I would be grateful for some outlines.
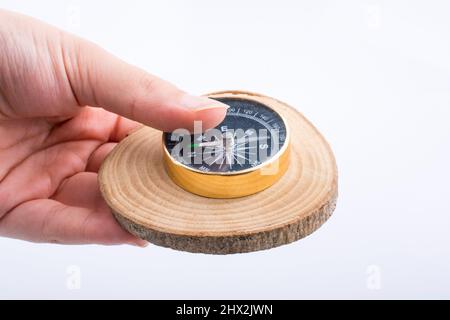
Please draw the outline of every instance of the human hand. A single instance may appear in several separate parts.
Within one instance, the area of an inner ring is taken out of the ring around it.
[[[118,225],[101,196],[97,181],[97,172],[103,160],[116,144],[141,123],[163,130],[168,131],[181,127],[191,129],[195,120],[202,120],[204,129],[215,126],[225,117],[226,106],[208,98],[190,96],[168,83],[120,60],[95,45],[28,17],[0,10],[0,149],[0,235],[36,242],[46,242],[70,244],[130,244],[143,246],[147,243],[126,232]]]

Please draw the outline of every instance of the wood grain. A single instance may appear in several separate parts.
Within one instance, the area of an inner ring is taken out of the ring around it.
[[[218,254],[239,253],[267,249],[295,241],[310,234],[320,227],[331,215],[335,207],[338,189],[337,184],[337,169],[333,154],[328,144],[315,127],[302,115],[293,108],[275,99],[252,93],[236,91],[214,93],[209,96],[218,97],[229,96],[254,99],[270,106],[286,117],[291,129],[291,139],[290,164],[285,175],[271,187],[254,195],[233,199],[211,199],[192,194],[177,186],[168,176],[164,168],[162,156],[161,132],[147,127],[140,129],[122,141],[111,153],[103,164],[99,173],[100,188],[106,201],[121,225],[130,232],[157,245],[185,251]]]

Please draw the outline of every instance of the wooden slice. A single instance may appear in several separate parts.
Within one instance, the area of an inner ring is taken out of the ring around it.
[[[337,171],[334,156],[328,144],[315,127],[296,110],[277,100],[257,94],[237,91],[215,93],[208,96],[215,97],[234,97],[255,100],[270,106],[284,116],[291,129],[291,147],[289,168],[282,178],[272,186],[256,194],[240,198],[230,199],[212,199],[192,194],[177,186],[168,176],[163,164],[161,132],[148,127],[143,127],[122,141],[111,153],[104,162],[99,173],[100,188],[105,199],[120,224],[131,233],[154,244],[179,250],[215,254],[239,253],[267,249],[295,241],[310,234],[320,227],[331,215],[335,207],[337,195]]]

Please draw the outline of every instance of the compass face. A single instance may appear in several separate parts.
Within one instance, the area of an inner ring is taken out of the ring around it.
[[[172,158],[191,169],[207,173],[236,173],[253,168],[265,163],[278,154],[286,142],[287,131],[285,123],[279,114],[267,106],[256,101],[238,98],[215,98],[230,106],[224,121],[215,128],[198,133],[190,134],[183,130],[164,134],[163,140],[168,151]]]

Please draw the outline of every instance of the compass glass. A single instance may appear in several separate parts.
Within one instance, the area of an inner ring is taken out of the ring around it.
[[[284,121],[278,113],[264,104],[251,100],[236,98],[215,98],[230,106],[224,120],[216,128],[192,134],[182,130],[164,134],[164,143],[170,155],[178,162],[195,170],[214,173],[234,173],[253,168],[270,160],[281,150],[286,141],[287,130]]]

